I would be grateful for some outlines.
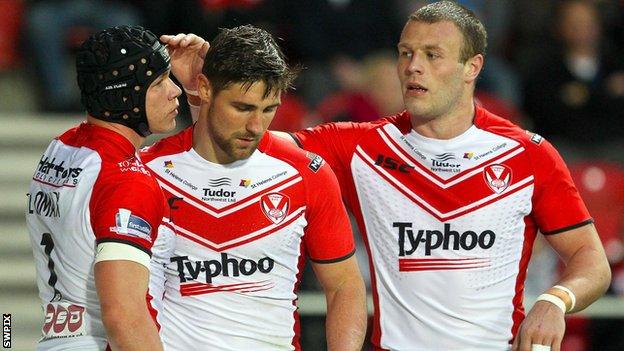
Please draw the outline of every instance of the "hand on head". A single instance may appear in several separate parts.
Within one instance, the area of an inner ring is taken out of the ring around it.
[[[197,91],[197,77],[202,71],[203,63],[210,46],[208,42],[202,38],[192,33],[186,34],[180,33],[176,35],[161,35],[160,40],[167,46],[171,59],[172,72],[176,78],[182,85],[185,91],[192,93]]]

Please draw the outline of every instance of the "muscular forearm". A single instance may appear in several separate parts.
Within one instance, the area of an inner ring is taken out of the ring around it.
[[[103,320],[106,328],[108,341],[113,351],[130,351],[150,351],[154,350],[158,351],[163,349],[156,326],[154,322],[146,308],[113,308],[108,311],[103,311]]]
[[[611,279],[611,272],[604,253],[599,250],[589,247],[584,247],[580,249],[568,260],[567,265],[557,285],[565,286],[575,294],[576,298],[576,303],[574,308],[571,312],[581,311],[595,301],[604,294],[608,287]]]
[[[361,279],[353,279],[353,281],[345,281],[338,291],[327,293],[327,309],[326,330],[328,349],[330,351],[360,350],[364,340],[366,329],[367,317],[365,288]]]

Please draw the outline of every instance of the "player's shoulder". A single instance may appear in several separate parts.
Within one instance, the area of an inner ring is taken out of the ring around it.
[[[289,164],[304,176],[318,173],[323,168],[328,168],[328,166],[324,167],[325,163],[322,157],[312,152],[300,148],[296,145],[289,141],[285,140],[280,137],[275,136],[270,133],[266,133],[259,146],[259,150],[266,154]]]
[[[331,137],[335,137],[342,141],[345,139],[362,138],[369,132],[390,124],[394,125],[402,131],[408,132],[411,127],[410,118],[407,111],[403,111],[403,112],[383,117],[374,121],[360,122],[346,121],[326,123],[300,131],[294,134],[298,137],[305,136],[308,134],[313,135],[317,133],[324,134]]]
[[[93,168],[107,170],[112,166],[136,157],[136,147],[124,136],[113,130],[89,123],[84,122],[66,131],[54,139],[46,152],[52,158],[62,161],[67,165],[83,168]]]
[[[484,130],[518,142],[525,150],[531,154],[550,154],[555,151],[552,145],[542,136],[536,133],[526,130],[510,121],[504,118],[490,112],[483,107],[477,106],[476,110],[475,123],[477,127]]]
[[[149,146],[145,147],[140,150],[141,159],[146,163],[148,163],[152,160],[158,157],[174,154],[189,150],[192,146],[192,142],[193,126],[190,126],[185,129],[171,136],[164,138]]]
[[[402,112],[392,115],[385,116],[376,120],[367,122],[336,122],[337,129],[350,130],[358,132],[361,136],[365,136],[367,133],[377,129],[382,128],[388,125],[393,125],[406,134],[411,129],[411,125],[409,113],[406,111],[402,111]]]

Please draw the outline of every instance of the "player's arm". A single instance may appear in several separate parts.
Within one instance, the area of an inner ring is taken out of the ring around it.
[[[586,307],[600,297],[607,289],[610,279],[610,271],[606,256],[590,216],[573,182],[570,174],[563,160],[550,143],[544,140],[526,144],[534,165],[535,183],[535,191],[533,201],[533,218],[551,246],[559,255],[566,266],[561,278],[553,287],[538,297],[537,301],[522,323],[514,341],[513,350],[530,351],[533,344],[549,346],[552,351],[559,351],[565,328],[564,313],[578,311]]]
[[[344,205],[341,200],[341,195],[337,180],[329,165],[318,159],[312,168],[309,164],[304,170],[307,193],[307,216],[308,223],[304,237],[306,248],[316,275],[326,295],[327,304],[326,331],[328,350],[360,350],[364,339],[367,313],[365,287],[354,255],[355,247],[351,226]],[[325,191],[317,191],[321,188]]]
[[[585,308],[602,296],[607,289],[611,278],[611,274],[608,262],[600,240],[593,224],[587,224],[578,228],[556,234],[545,236],[548,242],[559,255],[565,264],[561,279],[557,282],[556,287],[548,289],[545,294],[553,296],[563,302],[566,313],[576,312]],[[551,346],[551,351],[559,351],[565,328],[564,311],[554,303],[545,300],[541,300],[536,302],[525,318],[514,344],[513,350],[530,351],[532,344]]]
[[[158,225],[163,217],[165,203],[160,190],[154,182],[145,178],[132,179],[111,174],[93,190],[93,196],[89,207],[91,214],[91,223],[97,244],[94,269],[95,284],[100,303],[102,319],[107,333],[107,339],[112,350],[134,351],[163,350],[155,322],[148,309],[147,298],[151,249],[156,238]]]
[[[589,224],[557,235],[547,235],[546,238],[549,243],[562,259],[566,266],[557,285],[566,287],[575,295],[575,307],[567,312],[573,313],[584,309],[603,295],[608,288],[611,278],[611,272],[607,258],[597,232],[593,224]],[[557,289],[547,291],[561,297],[566,302],[566,306],[571,307],[570,295]]]
[[[295,139],[292,134],[285,132],[279,131],[275,131],[271,130],[270,133],[275,136],[280,138],[293,144],[293,145],[297,145],[297,143],[295,140]]]
[[[109,344],[112,350],[134,351],[145,350],[163,350],[156,326],[147,308],[146,295],[149,278],[149,270],[142,264],[127,260],[98,261],[94,266],[95,281],[101,308],[102,318],[107,334]]]
[[[327,303],[326,332],[328,350],[335,351],[360,350],[365,337],[367,312],[366,305],[366,295],[364,283],[359,270],[355,256],[352,256],[345,260],[333,263],[319,263],[313,262],[312,266],[325,294]]]

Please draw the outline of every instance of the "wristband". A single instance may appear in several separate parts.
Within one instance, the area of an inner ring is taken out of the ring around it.
[[[553,288],[561,290],[567,293],[570,298],[571,302],[571,305],[568,311],[570,311],[574,309],[576,302],[576,298],[574,293],[568,288],[564,286],[558,285],[556,285],[551,288]]]
[[[188,95],[197,96],[199,96],[199,92],[197,90],[193,90],[187,89],[183,87],[184,92]]]
[[[545,293],[540,295],[536,298],[536,302],[539,301],[546,301],[551,303],[555,305],[561,309],[564,314],[566,313],[566,308],[565,303],[562,299],[557,296],[551,294]]]

